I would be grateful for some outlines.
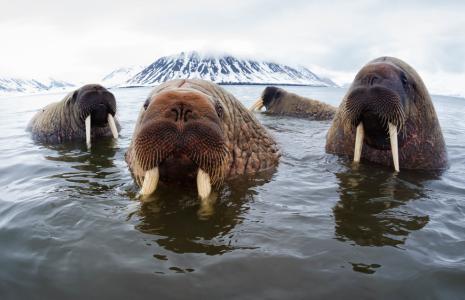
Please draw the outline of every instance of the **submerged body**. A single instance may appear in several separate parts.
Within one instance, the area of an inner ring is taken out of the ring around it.
[[[141,190],[141,195],[149,195],[155,191],[159,180],[167,183],[174,182],[196,181],[199,195],[202,199],[207,199],[213,186],[225,180],[239,175],[252,174],[275,167],[278,163],[280,152],[275,141],[267,131],[241,103],[232,95],[214,83],[202,80],[173,80],[160,85],[151,93],[140,112],[131,143],[126,154],[126,161]]]
[[[401,60],[390,57],[381,57],[370,62],[361,69],[356,76],[353,83],[344,97],[327,135],[326,151],[330,153],[353,156],[355,163],[364,160],[392,167],[398,172],[401,168],[410,169],[444,169],[447,165],[447,155],[443,136],[431,98],[422,80],[415,70]]]
[[[272,86],[269,86],[263,91],[261,96],[250,109],[251,111],[258,110],[265,106],[267,113],[281,115],[305,118],[313,120],[331,120],[334,116],[336,112],[336,108],[332,106],[316,100],[300,96],[294,93],[289,92],[283,89]]]
[[[114,118],[116,111],[116,102],[113,94],[103,87],[95,84],[88,84],[68,94],[61,101],[50,104],[39,111],[31,120],[26,129],[30,131],[34,140],[42,142],[55,144],[73,140],[86,140],[88,147],[90,147],[92,138],[105,137],[112,137],[117,138],[120,127],[118,123]]]

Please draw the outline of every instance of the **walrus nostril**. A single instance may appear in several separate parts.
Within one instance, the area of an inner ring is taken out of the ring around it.
[[[180,112],[178,108],[177,108],[170,109],[172,110],[170,111],[175,113],[175,122],[177,122],[180,116]]]
[[[173,107],[170,111],[174,113],[172,116],[175,122],[188,122],[188,120],[192,118],[192,115],[193,111],[189,109],[187,109],[183,106],[181,104],[181,106],[174,108]]]
[[[381,80],[382,79],[378,76],[374,74],[371,74],[367,76],[366,81],[367,85],[372,86],[380,82]]]
[[[183,120],[185,121],[183,122],[187,122],[189,118],[190,115],[192,115],[192,110],[189,110],[189,109],[185,111]]]

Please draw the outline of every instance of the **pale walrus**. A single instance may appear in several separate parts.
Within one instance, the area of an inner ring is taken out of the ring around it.
[[[131,143],[126,153],[125,158],[137,184],[141,187],[140,195],[145,196],[155,192],[159,180],[166,183],[181,182],[192,183],[196,181],[198,194],[202,200],[208,199],[213,185],[219,185],[223,180],[245,174],[252,174],[277,166],[280,155],[280,151],[275,141],[267,131],[245,107],[231,94],[216,84],[207,81],[206,80],[172,80],[158,86],[149,96],[139,114]]]
[[[336,108],[332,106],[313,99],[303,97],[280,88],[271,86],[265,88],[260,97],[250,108],[251,111],[258,110],[265,107],[267,113],[281,115],[306,118],[314,120],[331,120],[334,116],[336,112]]]
[[[82,139],[86,139],[87,146],[90,148],[91,144],[91,137],[94,138],[112,136],[117,139],[120,126],[114,117],[116,112],[116,103],[114,95],[102,86],[95,84],[88,84],[68,94],[61,101],[50,104],[38,112],[32,119],[27,127],[32,133],[33,140],[49,143],[60,143],[73,140]]]
[[[327,135],[326,152],[331,153],[350,156],[354,156],[354,162],[358,162],[362,159],[388,166],[393,166],[397,172],[400,168],[411,169],[441,169],[447,166],[447,155],[444,140],[435,110],[429,94],[422,80],[415,70],[403,61],[392,57],[381,57],[370,62],[361,69],[356,76],[351,86],[344,97]]]

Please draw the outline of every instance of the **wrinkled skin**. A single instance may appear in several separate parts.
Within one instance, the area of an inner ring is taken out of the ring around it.
[[[260,98],[263,103],[263,105],[266,109],[266,113],[280,115],[307,118],[313,120],[331,120],[334,116],[336,112],[336,108],[332,106],[313,99],[306,98],[277,87],[269,86],[264,89]]]
[[[220,184],[223,180],[246,174],[252,174],[275,167],[278,163],[280,152],[276,143],[267,131],[241,103],[229,93],[214,83],[201,80],[171,80],[157,87],[149,96],[141,110],[137,121],[132,140],[125,157],[129,167],[138,185],[142,185],[146,171],[155,167],[159,167],[160,181],[167,183],[193,182],[199,168],[209,174],[213,184]]]
[[[39,111],[31,120],[26,129],[30,131],[34,140],[42,142],[56,144],[73,140],[85,140],[85,118],[90,115],[92,120],[91,124],[92,128],[91,132],[92,138],[105,137],[113,136],[107,122],[108,114],[115,116],[116,110],[116,103],[114,95],[103,87],[95,84],[88,84],[70,93],[61,101],[50,104]],[[115,119],[116,126],[119,132],[120,128],[117,120]]]
[[[401,60],[391,57],[381,57],[370,62],[359,71],[343,100],[339,108],[327,135],[326,152],[353,157],[354,151],[356,126],[362,121],[365,133],[361,157],[362,161],[369,161],[387,166],[393,167],[390,139],[386,129],[389,122],[398,128],[398,142],[400,169],[444,169],[447,165],[447,155],[443,136],[431,98],[423,82],[414,69]]]

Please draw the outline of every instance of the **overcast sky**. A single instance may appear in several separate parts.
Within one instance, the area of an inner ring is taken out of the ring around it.
[[[251,1],[201,1],[146,1],[142,0],[120,1],[100,1],[96,0],[62,1],[47,0],[35,1],[10,1],[0,0],[0,75],[36,78],[53,77],[74,82],[95,82],[114,69],[122,66],[152,63],[158,56],[173,54],[185,50],[196,50],[222,52],[293,64],[301,64],[340,83],[350,82],[359,68],[368,61],[382,55],[396,56],[411,64],[420,74],[433,92],[456,93],[465,94],[465,1],[364,1],[360,0],[342,1]]]

